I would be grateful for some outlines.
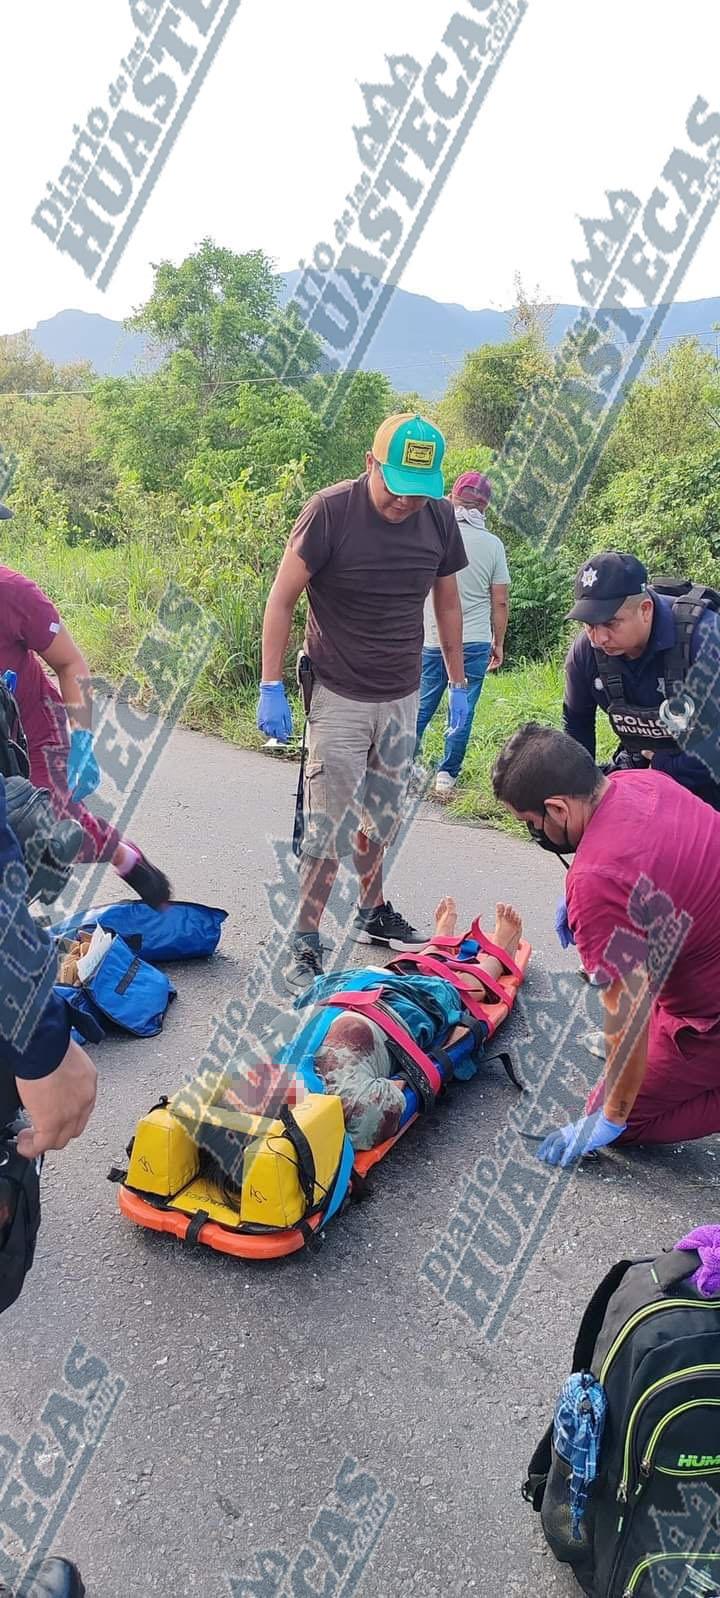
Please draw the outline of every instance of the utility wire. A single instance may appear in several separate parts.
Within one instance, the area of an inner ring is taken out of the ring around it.
[[[333,374],[314,372],[299,378],[260,374],[219,381],[213,385],[214,391],[236,387],[265,384],[294,387],[300,382],[310,382],[315,378],[332,378]],[[426,368],[437,361],[442,361],[448,366],[464,359],[471,350],[449,352],[445,351],[424,350],[422,354],[412,357],[414,367],[418,369]],[[658,335],[655,342],[659,344],[675,344],[682,338],[693,338],[698,342],[706,340],[718,351],[717,334],[714,327],[675,335],[668,334]],[[0,392],[13,393],[17,396],[31,399],[73,395],[87,396],[89,389],[53,389],[37,391],[5,390]],[[107,376],[132,377],[155,376],[159,368],[147,373],[129,371],[122,374],[97,374],[93,381],[103,381]],[[395,359],[408,359],[407,350],[398,350],[396,357],[394,351],[387,352]],[[359,368],[362,372],[378,370],[375,368]]]

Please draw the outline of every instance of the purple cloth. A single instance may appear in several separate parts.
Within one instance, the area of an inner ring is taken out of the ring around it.
[[[695,1250],[700,1254],[702,1265],[689,1279],[703,1297],[710,1298],[720,1296],[720,1224],[697,1227],[674,1247],[679,1250]]]

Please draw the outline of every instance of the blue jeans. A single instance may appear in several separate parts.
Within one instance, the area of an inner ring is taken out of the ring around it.
[[[469,740],[476,707],[481,692],[491,653],[491,643],[469,643],[464,645],[464,664],[468,687],[469,713],[466,724],[461,731],[453,734],[446,734],[443,760],[437,769],[447,772],[455,778],[459,775]],[[442,652],[439,648],[424,648],[422,654],[422,674],[417,729],[416,756],[419,752],[423,736],[444,695],[448,679]]]

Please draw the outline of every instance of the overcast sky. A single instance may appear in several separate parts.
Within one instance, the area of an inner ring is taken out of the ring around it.
[[[95,105],[107,103],[107,89],[136,33],[126,0],[4,0],[2,15],[2,134],[4,207],[2,331],[17,331],[68,307],[120,318],[148,297],[153,261],[180,260],[206,235],[236,250],[261,248],[287,271],[327,236],[361,170],[351,127],[364,119],[358,83],[385,77],[384,54],[405,52],[428,62],[455,7],[444,0],[344,0],[243,0],[106,293],[102,293],[30,223],[48,180],[56,181],[74,143],[73,126]],[[698,94],[720,110],[720,5],[707,0],[530,0],[529,9],[403,277],[404,288],[478,309],[511,305],[515,271],[548,301],[578,301],[571,262],[584,252],[578,217],[602,214],[608,186],[649,195],[674,144],[683,144],[686,114]],[[720,293],[718,218],[714,218],[678,297],[690,300]]]

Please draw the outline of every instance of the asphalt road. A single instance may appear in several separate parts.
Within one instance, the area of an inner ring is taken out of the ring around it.
[[[528,1211],[512,1300],[497,1335],[489,1338],[427,1282],[422,1264],[449,1224],[474,1169],[518,1113],[518,1098],[496,1062],[469,1084],[456,1087],[431,1122],[414,1128],[376,1173],[371,1196],[330,1226],[321,1252],[258,1268],[138,1231],[120,1217],[106,1171],[119,1157],[139,1115],[199,1063],[213,1016],[246,987],[261,941],[274,935],[265,885],[276,876],[272,839],[287,836],[295,779],[293,767],[181,730],[174,734],[131,830],[171,873],[177,896],[225,906],[230,912],[220,951],[212,961],[173,968],[179,994],[159,1039],[106,1042],[93,1051],[102,1077],[97,1111],[84,1139],[45,1165],[44,1218],[37,1259],[22,1299],[3,1319],[0,1514],[5,1547],[15,1551],[7,1516],[18,1518],[19,1462],[7,1437],[24,1449],[33,1433],[63,1435],[68,1477],[80,1458],[78,1413],[47,1399],[60,1390],[67,1355],[77,1340],[127,1384],[52,1542],[79,1560],[92,1598],[144,1593],[205,1598],[331,1598],[474,1594],[476,1598],[571,1593],[574,1585],[545,1550],[535,1517],[518,1495],[524,1469],[566,1372],[579,1313],[600,1275],[617,1258],[670,1245],[693,1225],[716,1217],[720,1173],[717,1139],[676,1150],[608,1154],[561,1183],[549,1222],[532,1233],[541,1202]],[[446,890],[455,892],[464,919],[506,897],[520,905],[536,954],[522,1013],[510,1028],[516,1065],[532,1069],[552,1051],[542,1017],[568,1014],[579,990],[574,954],[561,955],[551,926],[562,870],[552,857],[486,829],[455,826],[434,806],[423,807],[393,865],[389,893],[406,914],[421,922]],[[26,1453],[26,1514],[43,1528],[42,1469],[47,1503],[57,1504],[62,1467],[36,1442]],[[122,895],[109,871],[95,902]],[[343,1489],[355,1469],[366,1479]]]

